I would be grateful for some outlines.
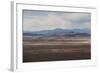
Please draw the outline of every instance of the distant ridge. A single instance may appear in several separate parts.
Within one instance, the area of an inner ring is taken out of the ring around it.
[[[50,37],[57,36],[55,37],[60,36],[64,37],[69,36],[90,36],[91,32],[89,29],[64,29],[56,28],[58,29],[49,30],[35,31],[30,31],[32,32],[27,31],[23,32],[23,35],[26,36],[38,36],[45,37],[49,37],[52,36]]]

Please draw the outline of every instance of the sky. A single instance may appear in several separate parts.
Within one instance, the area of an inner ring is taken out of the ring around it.
[[[23,31],[40,31],[45,30],[60,29],[90,29],[91,27],[91,14],[89,13],[75,12],[64,12],[56,11],[58,12],[54,11],[46,11],[32,10],[23,10]]]

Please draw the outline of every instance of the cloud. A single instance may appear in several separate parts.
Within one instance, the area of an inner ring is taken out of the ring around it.
[[[91,19],[91,14],[87,13],[81,13],[67,12],[52,12],[44,11],[46,12],[42,11],[31,11],[25,10],[23,14],[23,23],[24,31],[35,31],[46,30],[59,28],[66,29],[87,29],[85,28],[90,29]]]

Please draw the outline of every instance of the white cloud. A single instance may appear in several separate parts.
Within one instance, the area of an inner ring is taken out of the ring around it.
[[[89,22],[90,17],[90,14],[86,13],[88,14],[84,13],[64,13],[56,14],[56,12],[53,13],[52,11],[52,13],[48,13],[48,15],[42,16],[36,15],[38,16],[31,16],[31,18],[25,18],[24,16],[23,21],[24,32],[25,31],[33,31],[48,30],[57,28],[70,29],[81,29],[88,28],[89,30],[90,26],[90,20]],[[78,21],[82,20],[80,21],[84,20],[86,21],[80,22]],[[25,16],[27,16],[26,14]]]

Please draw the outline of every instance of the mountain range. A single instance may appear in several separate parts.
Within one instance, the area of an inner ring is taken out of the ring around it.
[[[32,32],[27,31],[23,32],[24,37],[25,36],[26,36],[38,37],[36,36],[40,37],[38,36],[43,37],[60,37],[58,36],[63,37],[68,37],[81,36],[90,36],[91,32],[90,29],[52,29],[54,30],[49,30],[35,31],[30,31]]]

